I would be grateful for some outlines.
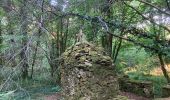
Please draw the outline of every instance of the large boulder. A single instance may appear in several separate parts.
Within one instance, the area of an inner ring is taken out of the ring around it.
[[[89,43],[78,43],[73,46],[69,48],[64,52],[62,56],[60,68],[61,72],[61,81],[62,89],[63,87],[62,93],[64,100],[114,100],[113,98],[117,96],[119,91],[118,84],[114,70],[112,59],[108,56],[107,55],[103,48],[99,47],[97,47]]]

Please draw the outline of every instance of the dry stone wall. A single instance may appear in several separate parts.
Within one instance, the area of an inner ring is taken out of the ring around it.
[[[62,93],[64,100],[114,100],[113,98],[117,96],[119,91],[118,84],[114,70],[113,64],[111,59],[101,47],[97,47],[91,44],[87,43],[78,43],[73,46],[69,48],[64,52],[62,56],[60,68],[61,70],[61,82],[63,90]]]

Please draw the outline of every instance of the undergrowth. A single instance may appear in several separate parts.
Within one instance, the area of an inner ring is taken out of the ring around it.
[[[1,80],[0,91],[0,100],[38,100],[43,100],[43,97],[47,96],[45,95],[50,95],[55,94],[55,93],[60,91],[61,89],[59,85],[57,85],[56,81],[50,75],[49,68],[42,68],[38,69],[35,69],[33,78],[31,79],[29,78],[25,80],[22,80],[19,76],[19,74],[18,74],[15,76],[8,76],[10,77],[0,79]],[[9,81],[6,80],[10,79],[9,80]],[[9,73],[9,70],[8,71]]]
[[[161,97],[162,93],[162,86],[166,85],[167,84],[166,80],[164,76],[157,75],[155,76],[150,74],[151,71],[152,73],[152,70],[159,67],[160,66],[159,61],[157,57],[157,56],[152,55],[149,53],[144,50],[146,49],[142,49],[138,47],[134,47],[134,46],[132,47],[128,47],[120,50],[120,51],[116,65],[117,65],[116,68],[117,72],[119,72],[119,74],[124,73],[128,74],[128,75],[131,79],[145,81],[151,81],[153,84],[154,89],[153,89],[155,97]]]

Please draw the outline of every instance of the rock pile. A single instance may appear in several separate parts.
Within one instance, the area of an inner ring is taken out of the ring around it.
[[[94,46],[94,45],[87,43],[78,43],[73,46],[69,48],[64,52],[62,56],[60,68],[61,70],[61,82],[63,90],[62,93],[64,100],[114,100],[113,98],[117,96],[118,94],[118,84],[114,70],[113,65],[111,58],[107,55],[103,48]]]
[[[142,96],[149,98],[153,98],[154,97],[153,90],[153,86],[152,82],[148,81],[144,81],[134,80],[130,79],[127,75],[123,75],[125,76],[121,77],[118,79],[119,83],[119,87],[121,91],[132,93]]]
[[[165,85],[167,86],[163,86],[162,89],[162,97],[170,97],[170,85]]]

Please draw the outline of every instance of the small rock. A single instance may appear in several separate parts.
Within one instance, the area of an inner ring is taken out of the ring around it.
[[[86,65],[91,67],[93,65],[91,63],[87,62],[85,62],[85,66]]]

